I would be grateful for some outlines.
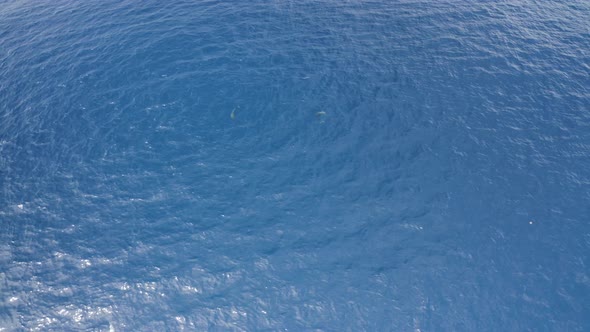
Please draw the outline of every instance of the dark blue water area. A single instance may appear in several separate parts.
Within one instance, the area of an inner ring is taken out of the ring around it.
[[[590,4],[586,1],[319,1],[179,1],[56,1],[0,0],[0,331],[590,331]]]

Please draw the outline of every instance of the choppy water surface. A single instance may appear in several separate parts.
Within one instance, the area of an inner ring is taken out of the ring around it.
[[[0,1],[0,331],[176,331],[589,331],[590,322],[590,5],[584,1],[331,1]]]

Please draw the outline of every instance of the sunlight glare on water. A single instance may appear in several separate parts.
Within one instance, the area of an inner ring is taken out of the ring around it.
[[[295,1],[30,1],[0,0],[0,331],[590,331],[590,166],[590,6],[584,1]]]

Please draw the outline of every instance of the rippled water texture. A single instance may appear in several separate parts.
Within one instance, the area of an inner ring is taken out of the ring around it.
[[[590,4],[586,1],[280,1],[71,1],[0,0],[0,331],[415,331],[590,331]]]

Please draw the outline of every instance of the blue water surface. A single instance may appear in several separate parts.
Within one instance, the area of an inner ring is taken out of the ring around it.
[[[590,4],[586,1],[283,0],[57,1],[0,0],[0,331],[590,331]]]

